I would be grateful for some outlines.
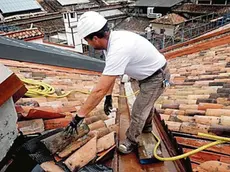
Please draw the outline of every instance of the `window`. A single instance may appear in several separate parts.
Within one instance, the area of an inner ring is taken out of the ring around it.
[[[226,0],[213,0],[212,3],[213,4],[223,4],[224,5]]]
[[[89,46],[84,44],[82,45],[83,47],[83,53],[90,51],[89,50]]]
[[[67,19],[67,14],[65,12],[64,16],[64,19]]]
[[[198,4],[211,4],[211,1],[209,0],[198,0]]]
[[[75,13],[70,13],[71,18],[74,18],[75,17]]]
[[[165,30],[166,29],[160,29],[160,34],[164,34]]]

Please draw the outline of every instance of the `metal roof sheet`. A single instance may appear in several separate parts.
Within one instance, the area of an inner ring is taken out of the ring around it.
[[[88,3],[91,1],[87,0],[56,0],[63,6],[77,4]]]
[[[42,9],[42,8],[36,0],[0,0],[0,10],[1,10],[3,14],[17,12],[26,11],[31,10]]]
[[[154,7],[171,7],[181,2],[183,2],[183,0],[138,0],[135,4],[135,6],[139,6]]]
[[[102,72],[104,67],[105,63],[104,61],[87,56],[77,53],[70,51],[64,50],[57,48],[40,44],[32,43],[14,39],[12,39],[2,36],[0,36],[0,51],[1,53],[0,58],[30,62],[42,64],[46,64],[56,66],[68,67],[93,71]]]

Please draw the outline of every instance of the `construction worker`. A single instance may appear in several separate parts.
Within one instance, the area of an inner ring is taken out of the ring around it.
[[[118,149],[122,153],[127,154],[133,151],[137,144],[137,137],[143,132],[151,132],[152,128],[152,117],[154,110],[153,104],[163,92],[164,87],[169,79],[169,74],[165,57],[147,40],[137,34],[127,31],[109,31],[107,20],[97,12],[90,11],[84,13],[79,19],[77,26],[77,31],[79,36],[87,41],[89,45],[98,50],[104,50],[105,60],[105,67],[97,85],[96,85],[82,107],[79,110],[75,117],[66,129],[68,133],[73,132],[82,122],[85,117],[98,105],[106,94],[105,108],[106,114],[109,114],[110,109],[112,106],[112,96],[111,98],[112,91],[116,78],[121,75],[126,74],[130,76],[130,77],[139,81],[140,93],[138,94],[132,109],[131,122],[126,134],[127,138],[119,144]]]

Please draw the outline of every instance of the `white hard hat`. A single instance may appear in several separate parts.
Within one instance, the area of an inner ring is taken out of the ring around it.
[[[84,38],[90,34],[98,31],[104,27],[107,22],[107,20],[101,15],[97,12],[93,11],[87,11],[89,12],[85,12],[79,19],[77,26],[77,31],[80,38]]]

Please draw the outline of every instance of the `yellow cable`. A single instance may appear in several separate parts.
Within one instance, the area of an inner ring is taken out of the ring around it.
[[[210,134],[198,133],[198,136],[208,137],[207,138],[216,140],[216,141],[200,147],[201,148],[198,148],[194,150],[181,155],[176,156],[172,157],[161,157],[157,155],[157,150],[161,142],[161,141],[157,135],[152,132],[153,136],[157,139],[157,143],[154,148],[154,157],[159,160],[162,161],[173,161],[188,157],[189,156],[199,152],[212,146],[214,146],[218,144],[221,144],[226,142],[230,142],[230,138],[223,137],[211,135]]]
[[[55,88],[50,85],[43,82],[30,79],[21,79],[26,85],[26,86],[28,90],[26,94],[25,95],[29,97],[41,97],[39,96],[50,97],[60,98],[67,97],[69,95],[74,92],[78,92],[84,94],[90,94],[90,92],[78,90],[72,90],[68,92],[61,95],[53,95],[55,92]],[[139,93],[139,90],[134,93],[130,95],[118,95],[118,97],[126,98],[137,94]]]

